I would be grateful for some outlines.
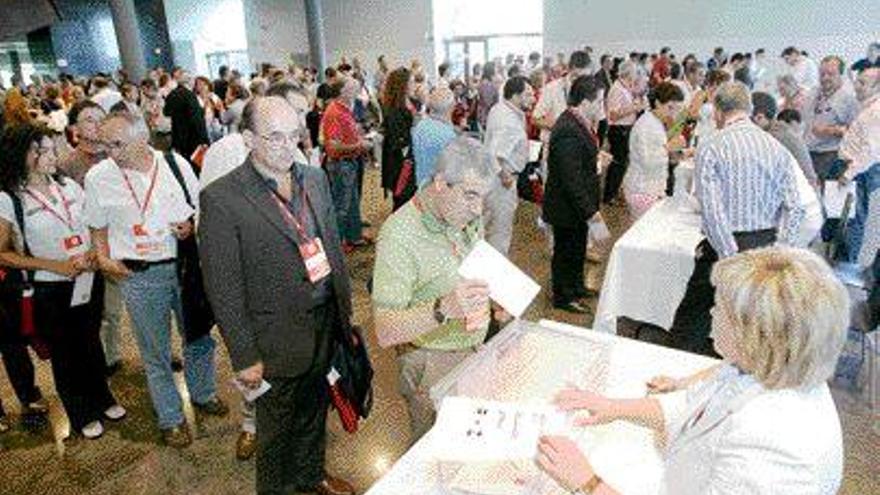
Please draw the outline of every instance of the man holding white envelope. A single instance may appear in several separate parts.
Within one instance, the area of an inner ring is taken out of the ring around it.
[[[408,404],[414,442],[432,427],[436,414],[428,394],[431,386],[472,353],[484,341],[490,321],[489,288],[484,281],[464,279],[458,275],[459,266],[483,235],[482,223],[483,203],[495,174],[495,163],[484,147],[476,141],[462,137],[451,142],[439,156],[433,177],[412,200],[392,215],[384,224],[378,237],[373,294],[375,327],[381,347],[396,347],[400,365],[400,390]]]

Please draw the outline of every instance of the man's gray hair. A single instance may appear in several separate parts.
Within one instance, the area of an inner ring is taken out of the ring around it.
[[[489,179],[497,173],[497,169],[495,161],[485,146],[475,139],[464,136],[459,136],[449,143],[438,157],[435,168],[434,175],[442,175],[446,183],[451,185],[461,183],[466,177],[470,173],[481,179]]]
[[[436,88],[430,93],[427,104],[429,112],[433,115],[440,116],[444,116],[454,107],[455,103],[454,94],[450,89],[442,87]]]
[[[637,76],[638,72],[638,67],[634,62],[627,60],[620,64],[618,70],[618,74],[620,78],[624,78],[633,79]]]
[[[721,113],[726,114],[733,112],[740,111],[751,114],[752,110],[752,104],[750,90],[746,85],[738,81],[730,81],[719,86],[714,97],[714,105]]]
[[[102,122],[106,123],[116,119],[122,120],[130,126],[132,135],[140,137],[149,140],[150,132],[145,120],[139,116],[127,111],[117,111],[109,114]]]

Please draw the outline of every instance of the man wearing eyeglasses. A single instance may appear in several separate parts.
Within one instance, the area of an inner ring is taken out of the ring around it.
[[[463,260],[483,236],[483,203],[497,176],[496,162],[487,149],[475,140],[460,136],[452,141],[438,157],[432,177],[410,201],[394,213],[382,226],[377,246],[372,297],[376,332],[381,347],[393,347],[398,354],[400,391],[407,402],[413,443],[429,430],[435,420],[435,411],[429,396],[429,389],[456,366],[473,353],[486,337],[490,320],[490,310],[487,284],[483,281],[463,279],[456,273]]]
[[[325,430],[328,405],[327,378],[334,335],[350,328],[351,308],[350,282],[341,249],[329,186],[323,172],[295,160],[300,131],[295,111],[282,97],[268,96],[252,100],[243,110],[241,131],[250,155],[241,166],[211,184],[201,192],[199,232],[205,287],[242,388],[254,390],[269,388],[256,398],[257,459],[257,493],[315,492],[321,495],[355,493],[350,484],[328,475],[324,469],[326,437]]]
[[[148,146],[149,132],[143,120],[126,112],[107,117],[101,125],[100,136],[109,158],[94,166],[85,176],[85,218],[96,248],[99,267],[106,277],[118,283],[131,320],[137,344],[145,369],[150,394],[164,442],[169,446],[180,448],[188,446],[192,440],[184,415],[181,397],[177,390],[172,370],[170,315],[174,312],[179,332],[186,338],[180,284],[177,271],[178,239],[188,238],[193,232],[193,218],[198,208],[196,193],[199,188],[194,174],[184,158],[174,153],[174,164],[168,163],[162,153]],[[208,335],[184,339],[185,377],[191,401],[201,413],[222,417],[229,411],[216,395],[214,356],[215,341]],[[173,169],[175,164],[183,181],[178,182]]]

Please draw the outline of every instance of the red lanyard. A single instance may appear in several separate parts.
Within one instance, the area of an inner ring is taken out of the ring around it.
[[[142,222],[145,217],[145,214],[149,206],[157,180],[159,165],[154,163],[151,179],[143,203],[138,198],[125,170],[119,168],[122,174],[126,185],[136,206],[138,207]]]
[[[303,242],[310,242],[310,239],[303,225],[304,223],[304,219],[297,219],[292,213],[286,201],[275,190],[271,190],[272,194],[271,194],[286,222],[299,234],[300,238]],[[308,202],[307,195],[304,188],[302,188],[303,205],[300,213],[304,216],[308,207]]]
[[[62,191],[57,185],[56,183],[52,183],[50,190],[59,197],[66,216],[62,218],[62,215],[51,206],[50,202],[45,199],[39,192],[28,189],[25,192],[34,200],[40,204],[42,208],[49,212],[53,216],[63,223],[72,233],[75,229],[72,214],[66,199]]]

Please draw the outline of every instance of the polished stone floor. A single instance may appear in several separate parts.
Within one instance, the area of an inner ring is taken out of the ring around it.
[[[53,387],[47,363],[38,364],[39,383],[51,402],[50,426],[37,432],[28,431],[18,423],[12,431],[0,437],[0,494],[74,495],[89,494],[253,494],[254,461],[239,462],[233,457],[240,416],[236,406],[228,419],[198,418],[189,406],[185,412],[196,437],[192,446],[182,451],[164,447],[159,442],[140,361],[127,321],[124,327],[125,368],[111,379],[112,390],[130,413],[123,423],[111,424],[103,437],[92,442],[78,438],[59,440],[68,426]],[[348,259],[354,287],[355,320],[366,329],[377,374],[375,383],[376,401],[372,415],[355,436],[343,432],[337,418],[331,413],[327,468],[332,472],[353,481],[358,489],[365,492],[405,451],[410,443],[408,421],[403,401],[396,392],[396,364],[392,352],[377,348],[372,331],[366,282],[372,267],[372,249],[354,253]],[[880,436],[877,429],[878,415],[871,416],[861,404],[846,391],[835,391],[845,435],[846,462],[843,495],[880,494]],[[549,256],[544,239],[536,227],[537,210],[528,203],[519,209],[512,259],[545,287],[549,287]],[[378,191],[378,174],[372,169],[366,175],[364,216],[377,227],[391,208]],[[552,318],[588,327],[592,317],[574,317],[552,309],[544,291],[526,315],[528,319]],[[230,384],[232,374],[225,348],[220,344],[217,355],[218,384],[221,397],[234,407],[240,398]],[[0,377],[0,398],[17,421],[17,404],[5,375]],[[612,208],[604,212],[617,236],[627,227],[623,209]],[[600,287],[602,266],[588,265],[590,286]],[[186,394],[181,375],[177,375],[179,388]],[[179,355],[179,341],[173,344]]]

